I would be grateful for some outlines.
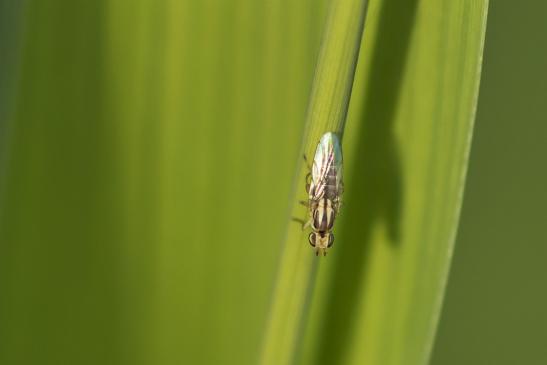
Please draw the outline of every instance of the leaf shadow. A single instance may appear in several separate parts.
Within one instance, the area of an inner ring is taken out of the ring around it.
[[[373,227],[380,222],[385,225],[392,247],[396,249],[400,241],[400,216],[402,200],[402,177],[399,152],[397,142],[393,132],[393,123],[406,60],[410,36],[413,28],[418,0],[403,1],[385,0],[382,4],[375,44],[372,55],[370,75],[365,86],[367,91],[363,104],[364,106],[359,129],[355,157],[351,167],[352,175],[347,185],[349,188],[345,197],[346,204],[342,213],[344,217],[339,228],[340,237],[337,241],[341,242],[331,257],[334,266],[326,290],[327,295],[323,321],[314,357],[313,364],[332,364],[343,363],[345,354],[351,343],[351,336],[354,330],[354,319],[358,314],[360,299],[359,294],[365,280],[365,269],[369,260]]]

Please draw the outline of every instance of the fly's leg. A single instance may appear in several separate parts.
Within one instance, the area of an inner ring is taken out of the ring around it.
[[[292,216],[292,221],[293,221],[300,223],[303,227],[306,223],[306,221],[299,218],[293,217]]]
[[[301,224],[302,228],[303,231],[311,225],[311,221],[309,220],[306,221],[299,218],[293,217],[292,220]]]
[[[333,207],[337,215],[339,213],[340,209],[340,208],[343,204],[341,200],[338,198],[336,198],[333,202]]]
[[[306,154],[303,154],[303,157],[309,172],[313,171],[312,170],[312,167],[309,162],[307,158]]]
[[[312,178],[312,167],[309,162],[305,153],[303,156],[308,172],[306,175],[305,179],[306,183],[305,187],[306,189],[306,191],[309,195],[310,189]]]
[[[306,191],[308,194],[309,196],[310,192],[312,178],[311,173],[310,171],[306,176],[306,186],[305,184]]]
[[[306,183],[305,187],[308,194],[309,195],[312,179],[312,168],[308,161],[306,154],[303,154],[303,158],[305,163],[308,170],[308,172],[306,175],[305,179]],[[307,221],[297,218],[293,217],[292,219],[297,222],[299,222],[302,226],[302,230],[304,230],[309,227],[311,226],[311,221],[309,218]],[[308,208],[309,209],[311,205],[312,206],[313,206],[310,201],[304,200],[300,200],[299,203],[300,204]]]

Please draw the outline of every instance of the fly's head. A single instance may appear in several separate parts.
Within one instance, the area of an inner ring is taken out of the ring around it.
[[[334,235],[330,232],[321,232],[323,231],[315,232],[315,231],[310,233],[309,238],[309,242],[311,246],[315,248],[316,254],[317,256],[321,253],[326,257],[327,250],[333,246],[334,240]]]

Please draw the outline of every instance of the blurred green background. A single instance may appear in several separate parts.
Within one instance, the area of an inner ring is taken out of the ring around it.
[[[248,364],[255,362],[267,311],[288,209],[286,200],[271,198],[290,195],[313,73],[328,1],[264,1],[244,0],[219,2],[133,1],[0,1],[0,364],[140,364],[221,363]],[[546,141],[547,53],[543,47],[547,33],[547,6],[539,2],[494,1],[490,4],[483,77],[461,224],[432,364],[543,364],[547,359],[547,296],[544,289],[547,274],[547,234],[543,227],[547,202]]]
[[[547,231],[545,227],[547,216],[547,53],[544,45],[547,38],[547,3],[538,1],[491,1],[489,10],[483,69],[476,123],[460,226],[432,364],[545,364],[547,360]]]
[[[52,1],[2,1],[2,60],[2,146],[0,226],[1,253],[0,258],[0,364],[250,364],[256,361],[266,319],[276,266],[288,216],[288,199],[299,154],[305,112],[326,11],[326,1],[154,1],[84,1],[60,0]]]

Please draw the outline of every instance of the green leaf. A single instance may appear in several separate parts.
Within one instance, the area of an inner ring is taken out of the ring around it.
[[[85,5],[66,0],[27,3],[13,10],[15,27],[0,26],[0,37],[12,54],[2,63],[2,79],[10,83],[0,88],[2,155],[0,159],[0,284],[3,296],[0,306],[0,362],[10,364],[38,363],[103,364],[255,364],[257,359],[274,364],[414,364],[426,362],[432,344],[457,223],[480,71],[487,1],[457,0],[375,0],[370,3],[355,79],[350,90],[362,18],[362,1],[337,0],[330,34],[321,57],[318,53],[327,1],[218,1],[98,0]],[[316,258],[298,224],[288,221],[293,216],[304,217],[307,211],[296,202],[305,197],[302,152],[312,153],[321,133],[334,130],[344,134],[346,201],[335,228],[336,242],[326,258]],[[346,127],[344,121],[351,89],[352,93]],[[311,82],[319,58],[313,92]]]
[[[361,41],[367,5],[367,0],[335,0],[331,6],[312,88],[302,151],[311,157],[320,138],[326,131],[343,134]],[[273,303],[263,338],[262,350],[260,364],[284,365],[292,363],[300,345],[300,337],[306,317],[306,312],[313,287],[317,260],[310,249],[307,236],[303,231],[301,225],[292,221],[292,217],[299,217],[303,220],[308,220],[308,213],[298,201],[308,199],[304,188],[308,167],[302,161],[296,178],[292,202],[292,215],[289,219],[288,233],[283,248],[279,271],[273,295]]]
[[[303,335],[305,343],[300,364],[423,364],[428,362],[435,334],[457,228],[478,92],[487,7],[487,1],[395,1],[385,0],[371,3],[344,143],[346,180],[345,206],[335,228],[336,242],[328,258],[322,259],[310,308],[310,317]]]

